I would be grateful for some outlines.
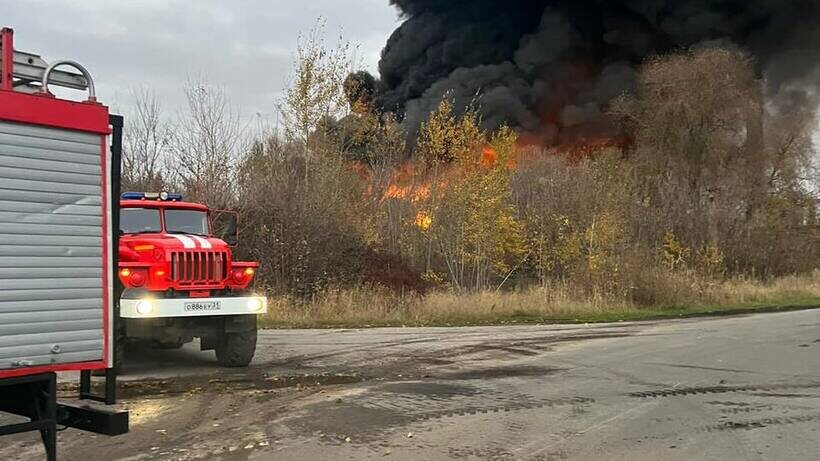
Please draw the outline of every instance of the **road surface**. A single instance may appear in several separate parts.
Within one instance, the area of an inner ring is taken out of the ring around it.
[[[59,434],[62,460],[156,459],[295,460],[383,459],[390,460],[738,459],[820,459],[820,310],[674,321],[583,325],[265,331],[260,337],[259,352],[251,369],[219,370],[211,352],[201,353],[192,344],[179,351],[154,351],[130,355],[122,385],[122,404],[131,411],[131,434],[114,438],[96,436],[69,429]],[[0,460],[40,459],[43,451],[33,433],[0,439]]]

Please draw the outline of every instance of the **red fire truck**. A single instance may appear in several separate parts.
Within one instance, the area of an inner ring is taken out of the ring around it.
[[[149,342],[163,348],[177,348],[199,336],[201,350],[215,350],[219,364],[231,367],[247,366],[254,354],[257,336],[256,316],[266,310],[266,298],[254,294],[249,288],[259,265],[255,262],[234,261],[230,247],[237,241],[235,212],[212,212],[203,204],[183,201],[182,195],[169,193],[124,192],[120,202],[118,277],[124,287],[120,300],[121,329],[118,333],[120,344]],[[216,226],[222,239],[214,236]]]

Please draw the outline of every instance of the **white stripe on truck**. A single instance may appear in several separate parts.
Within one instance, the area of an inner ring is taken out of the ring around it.
[[[185,235],[183,235],[171,234],[170,236],[180,241],[183,245],[185,249],[191,249],[196,247],[194,240],[189,237]]]
[[[210,249],[213,247],[212,246],[208,240],[199,236],[193,235],[191,235],[187,237],[189,237],[197,241],[203,249]]]

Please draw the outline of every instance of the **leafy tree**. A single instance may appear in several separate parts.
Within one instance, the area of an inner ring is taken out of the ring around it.
[[[354,65],[352,56],[354,48],[351,44],[340,39],[335,47],[326,46],[324,36],[325,21],[320,18],[314,28],[304,35],[300,35],[297,46],[293,72],[282,99],[276,104],[281,115],[285,136],[303,151],[306,156],[313,156],[323,149],[322,139],[314,136],[318,128],[325,126],[347,114],[349,108],[345,88],[347,77]]]
[[[457,289],[490,287],[493,283],[502,283],[520,262],[526,252],[521,225],[510,202],[510,173],[508,165],[515,153],[517,137],[513,131],[505,127],[488,137],[480,127],[474,111],[468,111],[461,117],[454,117],[451,104],[445,99],[422,127],[417,145],[418,156],[427,166],[432,179],[431,191],[424,207],[422,219],[416,218],[416,224],[427,237],[428,272],[435,260],[441,260],[452,285]]]
[[[485,135],[478,122],[476,111],[468,110],[462,117],[455,117],[453,110],[453,105],[446,97],[440,103],[436,109],[422,125],[420,131],[416,149],[417,156],[429,167],[451,162],[474,154],[485,141]]]

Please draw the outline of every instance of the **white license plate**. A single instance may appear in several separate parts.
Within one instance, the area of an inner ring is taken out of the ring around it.
[[[221,305],[220,301],[203,301],[199,302],[184,302],[184,310],[187,312],[206,312],[221,311]]]

